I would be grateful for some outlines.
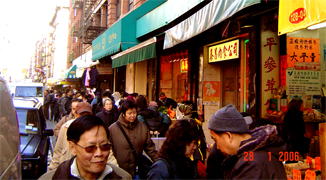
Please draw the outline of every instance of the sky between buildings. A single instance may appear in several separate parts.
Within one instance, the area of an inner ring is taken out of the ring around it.
[[[69,0],[5,0],[0,2],[0,71],[7,69],[7,74],[21,78],[22,74],[22,69],[29,67],[30,60],[35,51],[35,45],[37,41],[42,39],[42,36],[48,36],[50,28],[49,24],[55,12],[56,5],[68,7],[69,5]],[[63,47],[66,49],[67,45]]]

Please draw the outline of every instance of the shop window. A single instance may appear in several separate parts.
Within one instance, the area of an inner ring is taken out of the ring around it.
[[[184,55],[180,56],[181,52],[179,53],[175,53],[161,57],[160,64],[161,62],[160,79],[160,92],[165,92],[166,96],[173,99],[178,103],[188,99],[188,84],[187,71],[188,63],[187,58],[188,60],[188,55]],[[182,52],[182,54],[187,54],[188,52],[186,53]]]
[[[128,10],[129,11],[131,11],[133,9],[134,5],[134,0],[128,0],[128,5],[129,3]]]
[[[116,9],[117,7],[116,12],[116,19],[117,21],[120,17],[121,13],[121,0],[117,0],[117,2]]]

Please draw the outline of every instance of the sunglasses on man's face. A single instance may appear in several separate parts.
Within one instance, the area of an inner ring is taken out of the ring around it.
[[[75,144],[82,148],[88,153],[94,153],[97,149],[99,147],[101,151],[109,151],[112,145],[112,144],[109,143],[100,145],[93,145],[85,147],[84,147],[76,143]]]

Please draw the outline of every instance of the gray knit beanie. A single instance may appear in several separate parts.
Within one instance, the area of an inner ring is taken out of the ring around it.
[[[249,129],[243,117],[239,112],[234,105],[230,104],[217,111],[217,112],[212,115],[209,121],[208,128],[215,131],[220,132],[229,132],[236,133],[240,134],[249,133]]]

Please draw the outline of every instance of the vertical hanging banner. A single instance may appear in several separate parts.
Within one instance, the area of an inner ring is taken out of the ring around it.
[[[265,114],[266,114],[269,107],[269,101],[273,96],[276,92],[280,84],[279,75],[280,77],[280,50],[279,52],[280,46],[280,41],[277,32],[277,20],[274,19],[272,14],[268,14],[270,15],[262,16],[261,22],[261,103],[260,101],[261,107],[261,111],[260,113],[262,118],[266,118]]]
[[[296,62],[320,62],[319,45],[319,39],[309,38],[289,37],[287,37],[287,61],[288,67],[294,67]]]
[[[280,86],[286,86],[286,70],[288,66],[287,65],[287,55],[284,55],[280,56]]]
[[[280,0],[279,3],[279,14],[278,31],[278,35],[280,35],[295,31],[301,29],[326,21],[326,5],[325,0]]]

